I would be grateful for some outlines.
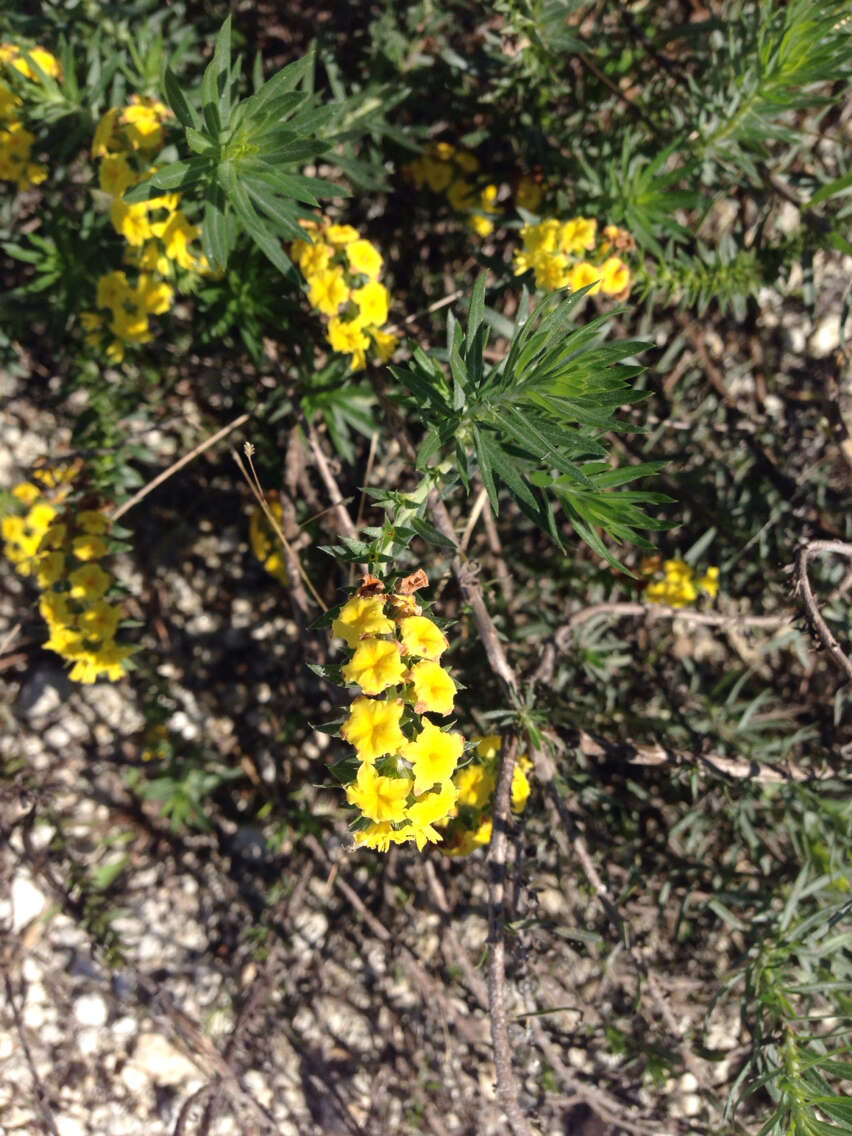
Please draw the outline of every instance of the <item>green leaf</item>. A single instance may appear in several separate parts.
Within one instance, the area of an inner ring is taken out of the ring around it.
[[[211,162],[206,158],[194,157],[187,160],[175,162],[161,168],[144,181],[129,189],[122,199],[128,203],[150,200],[162,195],[162,191],[172,191],[178,189],[184,189],[204,179],[211,172]]]
[[[409,520],[409,525],[414,532],[428,543],[434,546],[455,551],[457,546],[455,542],[449,539],[427,520],[418,517],[414,517]]]
[[[812,197],[810,201],[804,208],[810,208],[834,196],[840,195],[852,190],[852,170],[822,186]]]
[[[187,101],[179,81],[170,68],[166,66],[164,71],[163,84],[166,101],[182,125],[187,128],[199,128],[200,120],[196,111]]]

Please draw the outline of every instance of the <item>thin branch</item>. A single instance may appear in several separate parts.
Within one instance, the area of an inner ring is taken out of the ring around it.
[[[488,851],[489,881],[489,935],[488,990],[492,1041],[496,1068],[498,1097],[515,1136],[529,1136],[531,1130],[520,1107],[518,1088],[512,1065],[506,1010],[505,983],[505,890],[507,839],[510,812],[512,779],[518,746],[517,734],[513,734],[503,747],[493,807],[493,832]]]
[[[17,637],[21,630],[21,623],[19,622],[11,627],[0,642],[0,656],[6,655]]]
[[[60,1136],[49,1104],[47,1093],[39,1076],[29,1045],[21,1015],[15,999],[10,977],[7,973],[4,978],[6,996],[10,1006],[25,1059],[33,1081],[33,1095],[46,1132],[53,1136]]]
[[[483,519],[486,535],[490,550],[495,559],[495,569],[506,604],[510,605],[514,598],[514,589],[511,576],[503,554],[503,550],[490,502],[485,507]]]
[[[489,941],[488,990],[491,1027],[497,1079],[497,1092],[514,1136],[528,1136],[532,1131],[521,1110],[517,1084],[512,1067],[505,1006],[505,968],[504,901],[507,837],[511,798],[511,785],[517,751],[517,735],[501,748],[493,815],[493,831],[488,853],[489,869]],[[517,701],[517,680],[504,652],[495,626],[484,601],[482,591],[462,557],[451,518],[437,491],[430,495],[430,511],[436,526],[457,549],[452,561],[452,567],[464,599],[469,603],[491,669],[504,686],[506,695],[513,703]]]
[[[839,779],[832,771],[805,770],[792,765],[784,766],[766,765],[745,757],[693,753],[674,750],[657,743],[645,745],[626,740],[613,740],[581,730],[573,731],[569,744],[577,746],[584,755],[597,758],[606,757],[638,766],[687,765],[739,780],[748,780],[763,784],[794,782],[803,783]]]
[[[463,533],[458,543],[459,551],[465,553],[475,527],[479,518],[487,504],[488,495],[487,489],[482,488],[477,496],[470,513]]]
[[[823,553],[832,553],[852,559],[852,544],[840,541],[819,540],[810,542],[799,551],[797,558],[795,592],[802,597],[811,624],[822,643],[835,662],[845,671],[849,679],[852,680],[852,661],[842,648],[822,616],[811,586],[808,574],[808,563],[814,557]]]
[[[268,505],[261,485],[252,462],[253,445],[246,443],[244,448],[250,469],[249,471],[236,451],[232,451],[232,455],[266,519],[278,538],[288,558],[287,564],[288,572],[294,572],[291,581],[299,577],[306,583],[315,601],[323,612],[327,611],[327,606],[319,595],[304,569]]]
[[[331,504],[331,509],[337,519],[341,534],[354,539],[357,535],[357,529],[345,507],[343,498],[318,439],[315,429],[312,425],[307,425],[307,434],[309,445],[318,473],[326,488]]]
[[[202,453],[249,420],[250,414],[244,413],[193,449],[156,477],[141,489],[132,497],[112,512],[110,519],[115,522],[133,508],[151,492]]]
[[[793,613],[784,612],[774,615],[763,615],[727,614],[719,612],[704,612],[689,608],[682,608],[659,604],[632,602],[613,602],[590,605],[573,614],[566,623],[556,630],[553,638],[560,650],[565,650],[570,641],[572,629],[602,614],[610,615],[614,618],[629,616],[644,617],[648,622],[660,619],[678,619],[706,626],[749,628],[775,628],[793,625]]]
[[[470,605],[481,641],[491,669],[504,686],[505,692],[513,704],[517,701],[517,679],[507,659],[496,628],[485,604],[482,591],[475,579],[475,574],[457,551],[452,560],[452,567],[464,599]],[[451,518],[437,491],[433,491],[430,497],[430,510],[437,528],[458,548],[458,541]]]

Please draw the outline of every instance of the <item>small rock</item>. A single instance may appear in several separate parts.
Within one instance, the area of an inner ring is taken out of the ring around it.
[[[147,1033],[139,1036],[132,1058],[132,1063],[153,1081],[160,1085],[176,1085],[191,1077],[195,1078],[199,1075],[196,1066],[168,1041],[159,1034]]]
[[[36,1031],[41,1030],[45,1020],[45,1013],[42,1004],[32,1004],[28,1003],[23,1010],[21,1016],[24,1025],[29,1029]]]
[[[107,1006],[103,998],[97,994],[79,996],[74,1002],[73,1011],[76,1019],[82,1026],[95,1027],[104,1025],[108,1016]]]
[[[20,873],[13,881],[11,891],[13,913],[12,932],[19,932],[42,913],[47,903],[46,895],[38,889],[26,873]]]
[[[59,1136],[86,1136],[86,1128],[82,1121],[75,1117],[71,1117],[67,1116],[60,1116],[53,1118],[54,1119]]]
[[[832,312],[820,319],[808,340],[808,346],[809,354],[816,358],[825,358],[839,347],[841,336],[840,312]]]
[[[76,1032],[76,1042],[77,1048],[82,1055],[89,1056],[95,1053],[100,1048],[101,1031],[96,1028],[87,1027]]]

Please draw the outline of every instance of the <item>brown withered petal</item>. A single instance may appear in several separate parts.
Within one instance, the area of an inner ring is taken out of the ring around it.
[[[365,574],[363,580],[356,593],[357,597],[368,598],[381,594],[385,591],[385,584],[378,578],[369,574]]]
[[[410,595],[418,590],[429,586],[428,576],[423,569],[419,569],[403,579],[398,586],[397,592],[402,595]]]

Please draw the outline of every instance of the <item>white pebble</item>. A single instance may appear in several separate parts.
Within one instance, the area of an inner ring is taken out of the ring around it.
[[[101,1033],[97,1028],[88,1027],[77,1031],[76,1042],[78,1050],[82,1055],[87,1056],[94,1054],[99,1048]]]
[[[13,914],[12,932],[19,932],[42,913],[46,905],[47,900],[43,892],[39,890],[26,874],[19,874],[13,881],[11,891]]]
[[[89,994],[77,998],[74,1003],[73,1010],[75,1018],[82,1026],[95,1027],[104,1025],[107,1019],[108,1013],[107,1006],[103,998],[97,994]]]

